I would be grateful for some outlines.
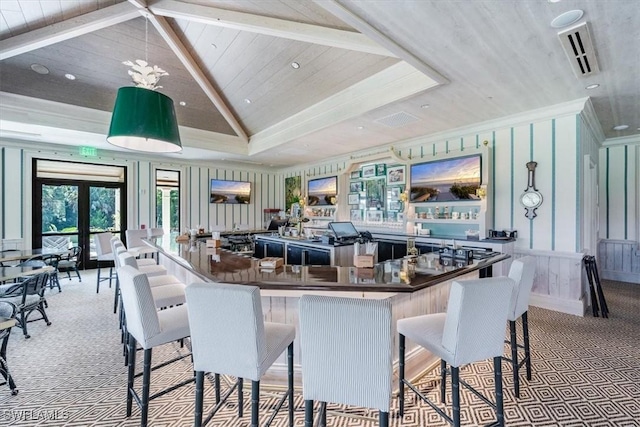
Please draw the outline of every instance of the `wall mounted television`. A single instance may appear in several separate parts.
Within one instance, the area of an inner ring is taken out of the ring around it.
[[[211,179],[210,186],[210,203],[223,204],[250,204],[251,182],[229,180]]]
[[[478,200],[476,189],[481,185],[482,169],[481,154],[438,160],[430,162],[415,164],[410,167],[410,201],[415,203],[424,202],[443,202],[465,200]]]
[[[307,204],[310,206],[327,205],[333,205],[336,203],[337,195],[337,176],[330,177],[308,180]]]

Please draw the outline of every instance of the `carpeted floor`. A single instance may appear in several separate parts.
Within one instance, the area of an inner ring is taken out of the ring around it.
[[[95,293],[95,271],[86,271],[82,281],[62,279],[63,292],[48,293],[50,326],[41,321],[29,324],[31,339],[25,340],[20,329],[14,329],[8,347],[9,365],[20,391],[17,396],[11,396],[7,386],[0,386],[0,426],[139,426],[139,413],[136,408],[130,420],[125,418],[126,369],[123,364],[117,318],[112,312],[113,290],[103,285],[100,295]],[[529,312],[534,378],[529,382],[523,377],[520,399],[514,398],[510,368],[504,363],[505,414],[508,426],[640,426],[640,286],[616,282],[604,282],[604,289],[611,313],[609,319],[587,317],[581,318],[532,307]],[[150,426],[188,426],[193,424],[194,391],[192,383],[151,402]],[[396,418],[397,399],[393,400],[391,425],[413,427],[447,425],[431,408],[409,397],[407,412],[403,420]],[[482,425],[492,421],[493,411],[463,388],[462,397],[463,425]],[[152,375],[152,392],[192,376],[191,360],[187,358]],[[488,361],[461,369],[461,377],[493,397],[492,363]],[[377,411],[346,408],[351,417],[328,415],[328,426],[377,426]],[[211,421],[210,426],[249,426],[249,400],[249,395],[245,399],[245,418],[237,419],[235,399]],[[154,353],[154,361],[168,360],[174,353],[187,351],[176,345],[168,345]],[[262,396],[261,423],[269,417],[268,410],[278,398],[266,393]],[[426,377],[420,384],[434,399],[437,395],[437,381]],[[296,392],[296,426],[303,426],[303,408],[301,394]],[[286,408],[282,409],[273,426],[286,427]],[[214,403],[210,385],[205,396],[205,409]]]

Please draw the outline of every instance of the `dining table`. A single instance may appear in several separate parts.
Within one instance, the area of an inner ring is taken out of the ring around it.
[[[4,294],[3,289],[7,287],[13,283],[4,283],[7,282],[11,282],[21,277],[25,277],[41,273],[50,273],[54,271],[54,268],[51,266],[37,267],[27,266],[22,267],[12,266],[7,267],[3,266],[0,266],[0,297]]]
[[[0,263],[6,262],[19,261],[26,260],[36,256],[45,255],[63,255],[68,253],[68,249],[52,248],[35,248],[37,249],[15,250],[6,250],[0,251]]]

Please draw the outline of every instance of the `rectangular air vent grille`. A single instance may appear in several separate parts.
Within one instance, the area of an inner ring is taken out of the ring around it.
[[[419,120],[418,118],[412,115],[402,111],[385,117],[375,120],[375,122],[385,125],[389,127],[396,128],[404,126],[408,124]]]
[[[562,45],[571,65],[573,70],[577,77],[585,77],[590,76],[599,72],[599,68],[587,23],[586,22],[577,26],[559,33],[558,34]]]

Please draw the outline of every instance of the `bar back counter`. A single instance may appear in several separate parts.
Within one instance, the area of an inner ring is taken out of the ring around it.
[[[172,274],[187,284],[198,282],[218,282],[256,286],[260,288],[265,321],[293,324],[298,328],[298,300],[302,294],[312,294],[375,299],[388,299],[392,302],[394,333],[394,360],[397,364],[397,352],[395,324],[401,318],[446,311],[451,281],[492,276],[492,267],[508,260],[510,255],[490,251],[478,253],[470,264],[461,267],[441,266],[439,262],[431,260],[428,265],[415,266],[403,259],[385,261],[375,264],[373,268],[360,268],[344,266],[287,265],[274,269],[260,268],[260,259],[218,248],[207,248],[204,240],[196,239],[179,244],[167,237],[149,240],[148,244],[158,249],[160,262]],[[415,345],[407,348],[407,377],[414,377],[431,368],[437,359]],[[276,381],[286,378],[286,362],[283,358],[275,363],[267,378]],[[297,337],[294,352],[296,365],[300,363],[299,341]]]

